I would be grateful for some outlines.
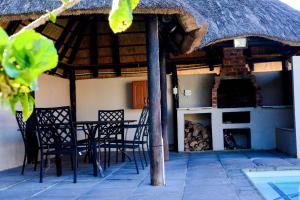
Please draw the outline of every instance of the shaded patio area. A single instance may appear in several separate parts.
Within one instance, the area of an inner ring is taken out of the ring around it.
[[[107,170],[106,169],[104,178],[92,176],[92,171],[89,165],[79,165],[78,184],[73,184],[72,179],[72,172],[67,161],[64,170],[62,177],[55,177],[55,165],[51,162],[49,170],[46,173],[44,183],[40,184],[38,173],[29,168],[25,171],[25,175],[21,177],[19,168],[0,172],[0,200],[11,199],[84,199],[126,199],[130,200],[139,199],[173,199],[192,199],[245,200],[256,200],[263,199],[257,191],[248,180],[241,170],[245,168],[288,167],[300,167],[300,161],[274,151],[241,151],[239,152],[217,152],[186,154],[180,153],[172,153],[170,161],[166,162],[166,178],[167,186],[163,187],[154,187],[150,186],[149,168],[143,169],[139,175],[135,173],[134,163],[130,162],[114,165]]]

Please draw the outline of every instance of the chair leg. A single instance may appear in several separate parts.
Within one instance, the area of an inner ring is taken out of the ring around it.
[[[46,153],[45,164],[44,163],[45,167],[48,167],[48,153]]]
[[[56,169],[57,175],[58,177],[62,175],[62,162],[61,155],[57,154],[56,153],[55,158]]]
[[[110,167],[110,162],[111,152],[111,148],[109,146],[108,151],[108,167]]]
[[[147,143],[147,148],[149,159],[150,157],[150,151],[148,141]]]
[[[116,163],[118,163],[118,151],[119,149],[117,144],[116,153]]]
[[[104,169],[106,169],[107,163],[107,150],[105,146],[104,148]]]
[[[41,151],[40,155],[41,153],[40,160],[41,158],[40,163],[40,183],[44,182],[43,181],[43,166],[44,168],[43,164],[44,166],[43,155],[43,150],[41,150]]]
[[[148,165],[146,155],[144,147],[144,144],[142,144],[142,149],[145,162],[146,168]]]
[[[24,175],[24,171],[26,163],[26,156],[27,158],[26,153],[25,151],[24,156],[22,168],[21,175]]]
[[[74,165],[73,159],[74,161],[73,156],[74,155],[70,155],[71,167],[72,172],[74,170],[74,166],[77,166],[77,164]]]
[[[35,161],[34,166],[34,171],[38,170],[37,169],[38,157],[38,152],[35,157],[35,159],[34,163]]]
[[[84,159],[85,164],[86,163],[89,156],[89,149],[85,154]]]
[[[77,162],[78,164],[77,159],[77,151],[74,156],[74,159],[73,156],[71,157],[73,158],[72,161],[73,161],[72,164],[73,166],[77,166]],[[73,171],[74,173],[74,178],[73,182],[76,183],[77,181],[77,167],[74,167]]]
[[[139,171],[136,159],[135,151],[133,147],[133,156],[134,160],[137,173],[138,175],[139,173]]]
[[[140,146],[139,145],[138,150],[140,159],[142,167],[143,171],[144,169],[143,159],[142,156]]]

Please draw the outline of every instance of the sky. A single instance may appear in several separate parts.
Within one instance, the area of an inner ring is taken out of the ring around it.
[[[300,0],[280,0],[283,2],[296,9],[300,10]]]

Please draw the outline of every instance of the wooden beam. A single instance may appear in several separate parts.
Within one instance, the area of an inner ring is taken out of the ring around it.
[[[164,160],[169,160],[169,150],[168,131],[168,114],[167,95],[167,78],[166,73],[167,69],[166,62],[166,53],[162,46],[162,48],[160,50],[160,61],[159,59],[160,65],[160,79],[161,99],[161,113],[162,133],[163,140],[164,154]]]
[[[88,23],[84,21],[80,22],[82,23],[81,26],[80,30],[81,30],[80,32],[82,33],[78,34],[77,35],[74,46],[73,45],[72,51],[68,60],[68,64],[72,64],[73,63],[75,59],[79,48],[84,36],[82,32],[84,32],[89,23]]]
[[[161,119],[161,103],[160,84],[159,49],[158,22],[158,16],[150,16],[147,20],[146,26],[147,34],[147,49],[148,71],[148,80],[149,102],[149,132],[150,154],[150,169],[151,185],[156,186],[160,186],[165,185],[164,163],[163,144],[162,140]]]
[[[246,62],[248,63],[252,62],[253,63],[257,63],[272,62],[280,62],[285,58],[282,56],[278,56],[274,57],[260,58],[246,58]]]
[[[90,26],[90,64],[93,65],[98,65],[98,59],[99,53],[98,53],[97,36],[97,25],[98,23],[95,19],[94,21]],[[91,71],[93,75],[94,78],[97,78],[98,76],[98,69],[91,69]]]
[[[18,21],[13,21],[9,22],[9,23],[6,29],[7,34],[10,35],[14,34],[18,27],[20,23],[19,19]]]
[[[73,121],[76,121],[76,77],[75,72],[73,69],[71,72],[70,70],[70,75],[69,79],[70,83],[70,104],[72,112],[72,117]]]
[[[62,50],[59,54],[59,61],[63,61],[62,60],[65,56],[69,48],[76,37],[82,30],[82,24],[85,22],[79,21],[75,26],[75,27],[67,41],[64,42],[64,46]]]
[[[175,64],[173,64],[171,68],[172,70],[172,85],[173,91],[176,87],[177,91],[177,94],[174,94],[174,90],[173,93],[172,97],[173,103],[173,110],[172,108],[173,114],[173,123],[174,141],[174,150],[177,151],[178,151],[178,135],[177,122],[178,124],[177,117],[177,108],[179,108],[179,102],[178,85],[178,81],[177,68]]]
[[[146,67],[149,65],[145,62],[139,63],[126,63],[114,64],[110,64],[92,65],[78,65],[68,64],[60,62],[59,65],[60,66],[64,68],[71,69],[80,70],[84,70],[101,69],[115,69],[116,67],[127,68],[133,68]]]
[[[41,33],[45,30],[46,26],[50,23],[48,22],[46,22],[45,24],[40,26],[35,29],[35,31],[40,33],[43,34]]]

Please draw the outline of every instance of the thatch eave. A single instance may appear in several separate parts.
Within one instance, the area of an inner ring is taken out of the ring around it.
[[[134,14],[153,15],[151,14],[164,15],[176,15],[180,24],[185,32],[184,41],[181,47],[179,47],[182,53],[189,53],[193,51],[200,46],[204,36],[207,31],[207,24],[203,17],[196,11],[190,6],[184,2],[174,0],[170,3],[163,1],[158,0],[154,1],[142,0],[139,5],[137,9],[135,9]],[[78,5],[64,12],[61,16],[75,16],[91,14],[109,14],[111,7],[111,1],[104,1],[101,3],[90,2],[86,0],[82,0]],[[52,4],[48,2],[44,5],[39,8],[31,9],[35,12],[30,11],[30,9],[26,10],[22,9],[9,12],[0,11],[1,16],[0,21],[7,21],[22,20],[35,19],[45,13],[44,10],[50,10],[54,8],[60,6],[58,2],[53,1]],[[32,5],[35,4],[28,0],[27,3]],[[25,3],[27,7],[31,7]],[[1,2],[0,7],[1,9]]]
[[[229,36],[225,38],[215,40],[210,42],[204,46],[203,45],[197,49],[201,49],[202,47],[206,47],[218,44],[229,41],[231,41],[237,38],[244,38],[255,37],[262,38],[270,40],[281,43],[281,44],[286,45],[293,47],[300,47],[300,42],[298,41],[285,40],[284,38],[272,37],[267,35],[257,34],[245,34],[241,35],[235,35]]]
[[[180,24],[185,32],[185,37],[180,48],[181,53],[189,53],[196,49],[201,48],[224,41],[231,40],[237,37],[244,37],[255,36],[270,39],[291,46],[300,46],[300,12],[277,0],[141,0],[138,7],[135,11],[136,14],[141,14],[148,15],[152,14],[165,15],[176,15]],[[31,0],[2,0],[0,3],[0,21],[5,21],[31,19],[37,18],[46,10],[50,10],[60,5],[59,0],[46,1],[42,2]],[[89,0],[81,0],[80,4],[65,12],[63,15],[68,16],[72,16],[88,14],[109,14],[112,0],[93,1]]]

